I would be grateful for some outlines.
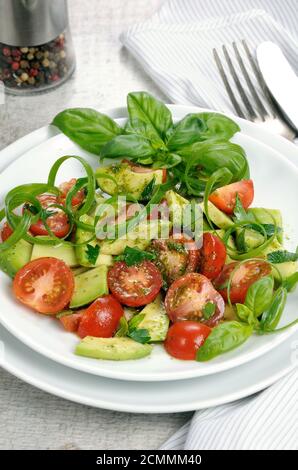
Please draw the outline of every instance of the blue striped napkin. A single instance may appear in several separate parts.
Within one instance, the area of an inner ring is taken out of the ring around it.
[[[119,37],[123,44],[136,58],[151,77],[174,103],[196,105],[228,112],[234,111],[225,91],[211,52],[214,47],[220,49],[222,44],[231,45],[233,41],[239,42],[245,38],[253,52],[257,45],[266,40],[270,40],[280,45],[294,69],[298,74],[298,15],[297,0],[214,0],[206,2],[205,0],[171,0],[164,3],[160,10],[147,21],[131,27]],[[250,63],[245,64],[250,70]]]

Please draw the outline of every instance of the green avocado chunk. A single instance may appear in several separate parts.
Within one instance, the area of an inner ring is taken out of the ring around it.
[[[76,308],[90,303],[97,298],[102,296],[108,294],[107,276],[108,266],[103,265],[96,268],[88,270],[88,271],[78,275],[74,276],[75,284],[74,292],[70,304],[70,308]]]
[[[162,303],[160,295],[155,299],[155,301],[147,305],[140,313],[133,317],[134,321],[139,317],[144,316],[143,320],[139,323],[136,329],[147,329],[150,337],[150,342],[157,342],[164,341],[166,337],[168,331],[169,325],[169,318]]]
[[[124,337],[102,338],[87,336],[78,344],[75,350],[75,354],[82,356],[98,359],[118,361],[125,360],[130,360],[141,359],[151,354],[152,346],[148,344],[141,344],[129,338]]]
[[[147,172],[148,171],[141,172],[133,171],[133,167],[127,163],[118,163],[108,166],[99,167],[95,173],[97,183],[101,190],[108,194],[113,195],[117,193],[129,194],[138,199],[140,199],[145,188],[155,177],[155,184],[161,184],[163,179],[163,170],[154,170]]]
[[[30,261],[31,257],[32,249],[32,245],[24,240],[21,239],[14,245],[10,248],[0,253],[0,269],[11,277],[13,278],[17,272],[21,268]]]
[[[34,244],[32,251],[31,260],[33,260],[44,257],[52,257],[57,258],[65,262],[68,266],[73,267],[78,266],[78,261],[75,252],[75,250],[72,244],[68,242],[61,242],[61,244],[56,246],[54,245],[44,245]],[[49,237],[38,237],[45,239]]]

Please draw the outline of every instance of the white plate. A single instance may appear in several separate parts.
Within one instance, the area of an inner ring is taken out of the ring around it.
[[[293,334],[291,341],[285,342],[258,360],[248,363],[229,371],[219,373],[215,375],[182,381],[153,383],[147,382],[118,381],[79,372],[51,361],[31,350],[16,339],[0,326],[0,340],[4,344],[1,364],[9,372],[28,383],[51,394],[79,403],[95,407],[133,413],[170,413],[196,410],[221,405],[253,394],[269,386],[292,370],[297,362],[298,333]]]
[[[183,362],[171,358],[166,354],[161,346],[156,346],[151,357],[142,360],[117,363],[106,361],[100,361],[74,356],[73,351],[78,340],[75,335],[65,333],[58,323],[47,317],[35,314],[15,302],[10,293],[11,281],[1,272],[0,294],[1,301],[0,321],[7,329],[24,343],[43,355],[60,363],[82,371],[102,376],[126,380],[141,380],[145,381],[174,380],[201,376],[220,372],[245,363],[262,355],[277,346],[291,335],[294,329],[288,330],[282,334],[262,337],[253,337],[242,347],[205,364],[198,364],[194,362]],[[234,139],[246,149],[256,189],[255,205],[278,208],[282,210],[284,216],[286,231],[290,238],[289,248],[295,248],[297,242],[298,224],[295,205],[298,194],[298,170],[282,156],[271,148],[241,133]],[[45,181],[51,166],[58,157],[65,154],[76,154],[84,156],[92,165],[96,167],[96,159],[83,151],[61,134],[51,137],[53,130],[49,128],[41,131],[49,136],[46,141],[26,152],[23,156],[12,163],[0,176],[1,199],[12,186],[26,182],[32,182],[34,174],[35,181]],[[82,170],[75,161],[66,163],[60,175],[61,181],[74,176],[82,176]],[[297,294],[290,296],[284,316],[284,321],[288,322],[294,319]],[[178,118],[187,113],[199,109],[172,106],[174,117]],[[16,147],[11,146],[9,153],[14,151]],[[115,109],[113,115],[120,116]],[[21,154],[15,154],[15,158]]]

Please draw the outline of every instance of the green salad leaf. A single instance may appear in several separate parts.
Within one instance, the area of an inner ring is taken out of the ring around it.
[[[298,254],[297,252],[293,253],[286,250],[276,250],[278,251],[270,252],[267,256],[267,260],[273,264],[277,264],[286,262],[291,261],[297,261],[298,259]]]
[[[127,158],[136,158],[141,159],[151,157],[156,154],[156,150],[152,146],[149,140],[141,135],[133,134],[128,135],[120,135],[114,138],[107,143],[101,150],[100,155],[101,159],[110,158],[120,158],[124,156]]]
[[[91,245],[92,244],[87,244],[86,247],[86,255],[89,262],[93,265],[95,265],[99,255],[100,250],[100,246],[96,244],[95,246]]]
[[[255,317],[259,317],[269,306],[272,300],[274,286],[274,282],[272,277],[267,276],[258,280],[251,285],[248,290],[245,299],[245,305],[254,313]]]
[[[126,246],[126,247],[122,255],[118,255],[115,259],[117,260],[115,261],[124,261],[127,265],[128,266],[132,266],[136,264],[138,264],[146,260],[153,260],[157,257],[154,253],[141,250],[138,248],[134,248]]]

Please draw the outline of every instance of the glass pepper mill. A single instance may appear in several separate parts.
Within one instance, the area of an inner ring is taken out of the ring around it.
[[[67,0],[0,0],[0,79],[4,84],[6,91],[15,94],[31,93],[49,89],[59,85],[69,78],[75,67],[75,58],[71,34],[69,26]]]

